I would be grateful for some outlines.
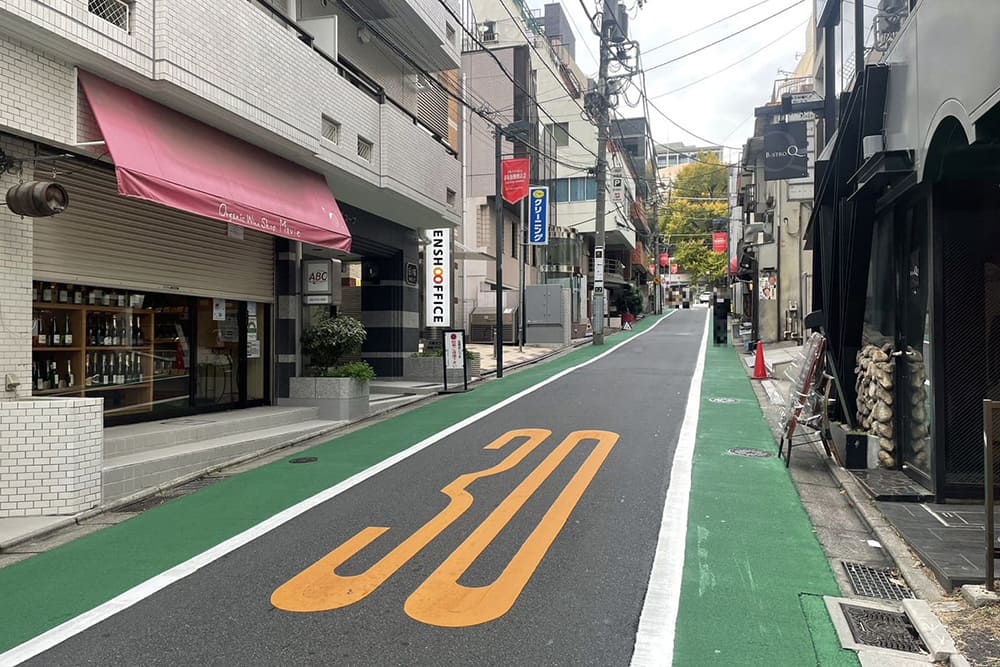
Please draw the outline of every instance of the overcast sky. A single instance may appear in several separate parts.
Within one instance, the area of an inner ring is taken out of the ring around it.
[[[813,0],[647,0],[641,10],[632,10],[630,18],[630,37],[641,44],[648,93],[653,103],[678,125],[673,124],[651,107],[649,113],[654,139],[658,142],[678,141],[701,144],[706,142],[680,129],[679,125],[713,143],[740,147],[751,132],[753,109],[769,100],[774,80],[781,76],[779,70],[792,71],[806,47],[806,25]],[[593,0],[560,0],[576,28],[576,60],[586,75],[597,75],[598,37],[590,32],[582,4],[592,13],[600,3]],[[661,68],[655,66],[705,46],[763,20],[762,24]],[[741,14],[686,37],[682,36],[745,9]],[[682,90],[665,94],[726,67],[730,68]],[[625,116],[641,114],[628,108],[621,99],[618,112]],[[529,0],[531,6],[541,10],[546,0]],[[629,100],[639,98],[634,88],[628,95]],[[635,6],[636,0],[624,0],[626,5]]]

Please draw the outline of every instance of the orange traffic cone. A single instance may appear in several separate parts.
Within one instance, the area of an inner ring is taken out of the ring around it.
[[[765,363],[764,352],[764,347],[762,342],[758,341],[756,350],[753,380],[761,380],[768,379],[768,375]]]

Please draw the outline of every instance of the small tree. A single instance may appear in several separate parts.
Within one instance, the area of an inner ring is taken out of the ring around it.
[[[301,340],[303,352],[309,356],[311,364],[316,375],[330,375],[342,356],[360,351],[366,337],[364,326],[357,319],[347,316],[330,317],[326,316],[303,332]]]

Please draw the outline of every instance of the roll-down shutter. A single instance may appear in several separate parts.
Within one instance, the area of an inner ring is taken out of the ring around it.
[[[57,179],[69,192],[69,207],[60,215],[34,220],[34,279],[98,286],[117,286],[149,291],[265,302],[273,302],[274,284],[273,236],[242,228],[244,239],[233,239],[228,236],[226,223],[119,196],[113,170],[89,165],[78,159],[56,162]],[[51,179],[53,162],[40,163],[35,177]]]

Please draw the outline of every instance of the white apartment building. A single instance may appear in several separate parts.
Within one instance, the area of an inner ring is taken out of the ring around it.
[[[530,270],[529,282],[557,283],[572,290],[573,322],[584,323],[589,317],[589,295],[593,280],[592,263],[595,230],[597,129],[584,115],[585,94],[593,85],[574,61],[576,36],[559,3],[549,3],[539,15],[512,0],[473,0],[472,5],[480,41],[500,58],[509,57],[509,71],[517,76],[512,49],[520,47],[527,58],[529,75],[522,85],[535,98],[519,101],[537,107],[523,112],[538,127],[532,134],[540,139],[525,148],[525,153],[555,169],[536,185],[549,185],[554,207],[550,216],[551,235],[540,263],[535,256],[530,261],[533,268],[542,264],[546,272]],[[471,293],[480,294],[473,306],[488,307],[494,296],[476,286],[493,285],[495,242],[486,236],[493,220],[494,162],[490,123],[471,119],[470,124],[466,211],[465,244],[480,253],[480,259],[465,260],[466,300],[472,303]],[[638,237],[634,218],[636,185],[626,157],[611,149],[607,156],[612,170],[620,169],[626,190],[625,201],[615,203],[609,193],[606,202],[606,247],[605,282],[610,292],[629,283]],[[484,103],[505,124],[519,119],[508,111],[514,107],[511,101],[523,93],[491,63],[486,53],[465,53],[466,90],[471,98]],[[516,260],[505,259],[504,276],[515,277]],[[506,141],[505,153],[515,152],[515,144]],[[516,297],[512,293],[510,303],[516,307]],[[507,212],[516,219],[517,211]],[[645,255],[638,264],[645,266]]]
[[[20,215],[0,206],[0,378],[0,488],[0,517],[75,512],[114,500],[207,464],[203,456],[140,473],[114,469],[113,458],[128,452],[101,451],[104,425],[274,404],[289,397],[289,380],[303,371],[298,339],[303,323],[332,307],[361,319],[369,335],[361,356],[382,376],[401,376],[402,358],[416,351],[421,327],[420,255],[424,229],[455,227],[461,222],[462,172],[458,105],[434,81],[457,91],[461,23],[458,0],[212,0],[0,0],[0,187],[4,192],[24,181],[55,182],[45,193],[69,199],[64,211],[51,217]],[[324,305],[304,304],[302,270],[306,262],[340,259],[343,274],[323,275]]]

